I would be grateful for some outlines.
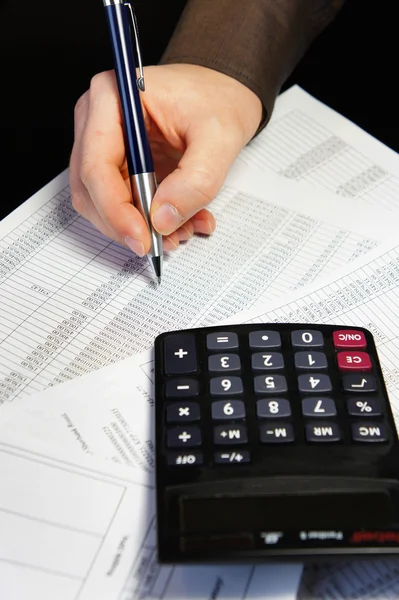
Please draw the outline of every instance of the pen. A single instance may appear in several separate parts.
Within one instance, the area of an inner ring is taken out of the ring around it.
[[[157,188],[152,156],[146,130],[140,96],[140,91],[144,92],[145,88],[136,17],[131,4],[122,0],[103,0],[107,18],[114,59],[115,70],[122,110],[126,154],[132,194],[133,203],[139,211],[147,224],[151,237],[151,248],[149,254],[149,258],[158,282],[161,282],[163,262],[162,243],[162,235],[153,230],[150,218],[151,203]],[[140,76],[137,78],[133,46],[134,35]]]

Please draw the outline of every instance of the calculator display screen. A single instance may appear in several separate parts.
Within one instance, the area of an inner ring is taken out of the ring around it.
[[[390,496],[386,492],[332,493],[326,494],[297,494],[293,495],[244,497],[182,498],[180,515],[182,531],[186,533],[231,532],[263,529],[268,530],[295,528],[346,528],[391,525],[396,519]]]

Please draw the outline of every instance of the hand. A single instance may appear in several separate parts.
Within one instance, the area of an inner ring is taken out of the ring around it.
[[[234,79],[211,69],[193,65],[176,64],[145,68],[146,91],[141,95],[146,123],[159,185],[152,204],[151,217],[154,228],[164,236],[163,246],[165,251],[172,250],[195,233],[210,234],[215,230],[215,219],[205,207],[214,199],[222,185],[229,169],[240,151],[257,131],[262,115],[262,106],[258,97],[248,88]],[[88,91],[79,99],[75,109],[75,139],[70,164],[70,179],[73,207],[106,236],[125,245],[141,257],[148,252],[151,244],[148,229],[142,217],[132,204],[124,146],[120,105],[114,72],[110,71],[95,76]]]

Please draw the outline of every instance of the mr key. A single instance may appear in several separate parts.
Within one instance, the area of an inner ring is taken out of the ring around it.
[[[388,458],[397,451],[397,436],[372,334],[365,329],[325,325],[263,324],[259,325],[235,325],[228,328],[215,327],[165,333],[158,337],[155,342],[157,486],[161,556],[182,560],[194,555],[203,560],[195,525],[183,524],[190,503],[185,504],[182,493],[221,498],[226,494],[225,508],[233,506],[232,499],[248,480],[248,510],[256,514],[253,498],[254,488],[279,494],[279,486],[295,492],[294,482],[308,480],[306,489],[318,491],[323,477],[323,488],[336,493],[336,478],[381,477],[393,465]],[[243,526],[250,539],[251,552],[263,551],[264,540],[277,538],[254,533],[256,523],[252,523],[250,535],[244,522]],[[220,501],[209,504],[209,517],[216,527],[220,517]],[[280,546],[288,541],[288,534],[277,537]],[[290,546],[304,545],[303,537],[295,539]],[[233,518],[227,529],[235,530],[237,520]],[[167,523],[174,519],[176,530],[174,534]],[[294,505],[297,514],[302,501]],[[259,515],[259,523],[268,521]]]

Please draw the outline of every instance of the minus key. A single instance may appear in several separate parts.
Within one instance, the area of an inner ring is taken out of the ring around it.
[[[166,382],[165,390],[165,394],[166,398],[183,398],[194,397],[199,394],[199,384],[197,380],[193,379],[182,379],[171,379]]]

